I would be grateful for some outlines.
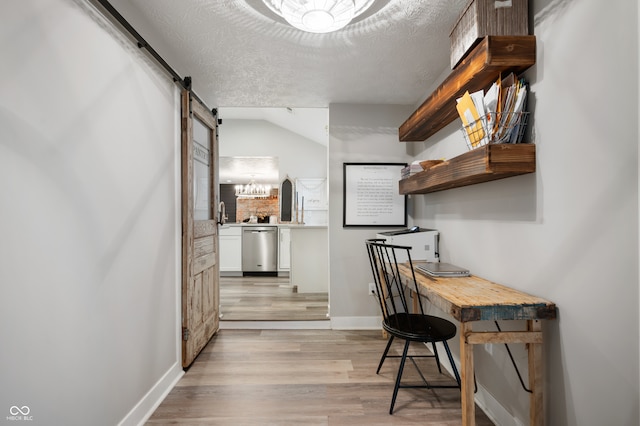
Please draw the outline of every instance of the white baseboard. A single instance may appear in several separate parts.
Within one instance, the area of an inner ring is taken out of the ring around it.
[[[332,317],[328,320],[316,321],[220,321],[220,330],[229,329],[323,329],[346,330],[377,330],[381,329],[381,318],[377,317]]]
[[[331,329],[331,324],[329,320],[321,320],[319,321],[219,321],[219,327],[221,330],[228,329],[307,329]]]
[[[516,418],[510,413],[484,388],[478,384],[478,391],[475,397],[475,402],[495,425],[504,426],[524,426],[523,422]]]
[[[477,383],[477,392],[474,398],[475,403],[487,416],[495,425],[504,426],[522,426],[523,424],[503,407],[481,384]],[[454,376],[453,371],[448,361],[448,357],[441,355],[446,353],[444,346],[440,343],[436,344],[440,358],[441,364],[450,375]],[[460,361],[454,357],[454,361],[459,372],[460,370]],[[433,351],[430,345],[424,344],[428,350]]]
[[[331,328],[337,330],[382,330],[381,321],[381,317],[377,316],[371,317],[331,317]]]
[[[184,374],[184,371],[179,363],[175,363],[156,383],[147,393],[117,425],[122,426],[136,425],[141,426],[145,423]]]

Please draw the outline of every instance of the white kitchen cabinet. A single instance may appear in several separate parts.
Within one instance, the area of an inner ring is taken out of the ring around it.
[[[279,233],[278,256],[278,271],[279,275],[289,273],[290,269],[291,261],[291,245],[290,228],[286,227],[279,227]]]
[[[220,273],[221,276],[242,276],[242,226],[224,226],[219,228],[219,251]]]

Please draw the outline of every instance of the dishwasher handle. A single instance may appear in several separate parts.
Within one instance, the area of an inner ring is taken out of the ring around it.
[[[244,232],[247,233],[257,234],[260,233],[275,233],[277,229],[273,228],[258,228],[256,229],[244,229]]]

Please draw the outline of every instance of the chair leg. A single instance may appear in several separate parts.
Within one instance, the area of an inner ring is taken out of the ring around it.
[[[430,342],[432,343],[432,347],[437,365],[438,369],[440,374],[442,374],[442,371],[438,353],[435,342]]]
[[[378,367],[376,371],[376,374],[378,374],[386,358],[388,352],[393,341],[394,337],[393,335],[390,335],[388,342],[381,358]]]
[[[393,410],[395,403],[400,384],[405,363],[407,356],[408,351],[410,342],[408,339],[405,344],[397,376],[393,394],[389,412],[390,415],[393,414]]]
[[[449,347],[447,342],[443,340],[443,344],[447,353],[448,358],[455,376],[456,381],[459,387],[461,388],[461,381],[456,365],[454,361]],[[474,378],[475,380],[475,375]]]

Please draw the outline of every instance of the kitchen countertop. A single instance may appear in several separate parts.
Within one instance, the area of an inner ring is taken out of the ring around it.
[[[311,225],[288,223],[280,223],[276,224],[264,223],[228,223],[228,222],[223,225],[223,227],[242,227],[265,226],[273,226],[285,228],[297,228],[304,229],[302,228],[311,229],[313,228],[318,229],[327,228],[327,225]]]

